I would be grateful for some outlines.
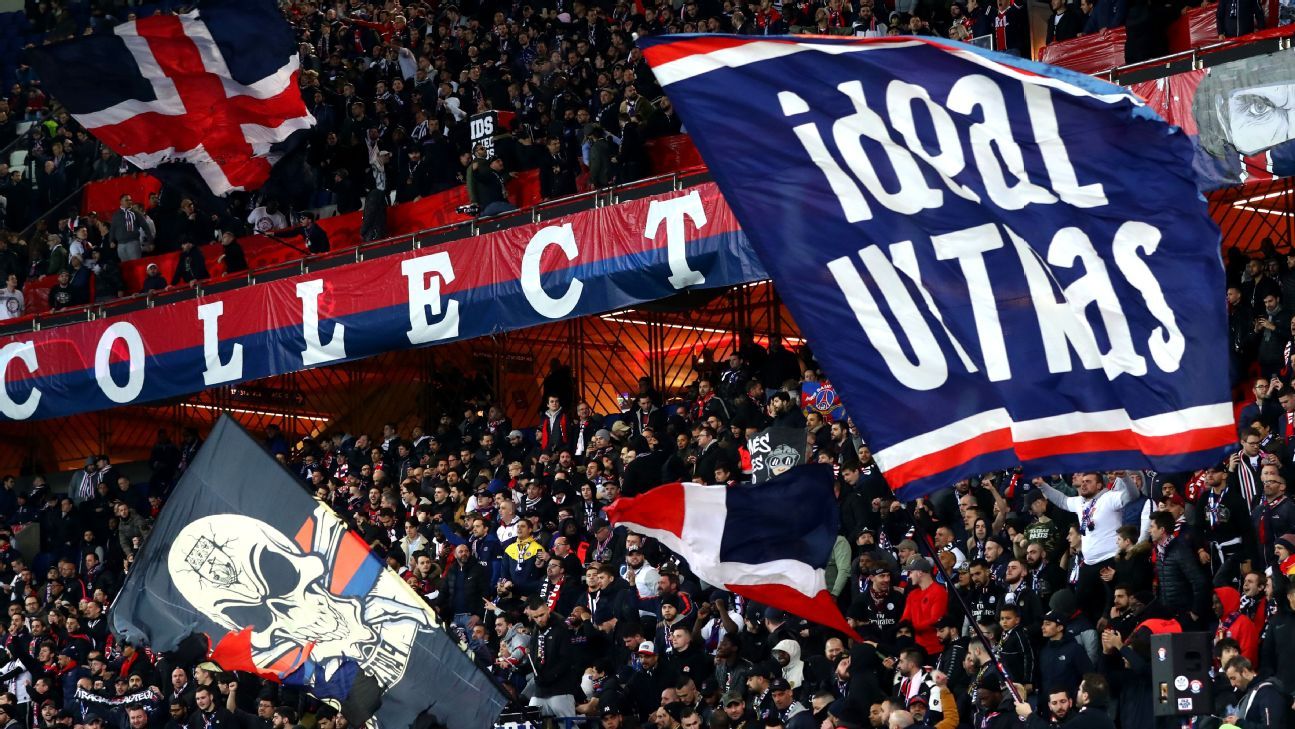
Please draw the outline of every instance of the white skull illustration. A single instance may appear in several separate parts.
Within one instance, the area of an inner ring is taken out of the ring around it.
[[[286,643],[315,643],[315,658],[345,654],[374,639],[373,633],[361,622],[362,601],[333,595],[324,586],[329,567],[320,556],[303,551],[280,531],[259,519],[233,514],[206,516],[187,525],[172,544],[168,554],[168,567],[173,580],[184,597],[198,610],[230,632],[251,626],[253,647],[262,650]]]

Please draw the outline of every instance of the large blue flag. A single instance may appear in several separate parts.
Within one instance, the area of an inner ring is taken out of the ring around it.
[[[1125,89],[1076,74],[954,43],[918,38],[855,39],[681,36],[641,40],[648,61],[681,115],[744,229],[860,428],[892,487],[904,498],[917,497],[974,473],[1022,465],[1033,474],[1109,468],[1179,471],[1215,461],[1234,436],[1228,380],[1220,237],[1192,176],[1193,144],[1182,131],[1165,123]]]

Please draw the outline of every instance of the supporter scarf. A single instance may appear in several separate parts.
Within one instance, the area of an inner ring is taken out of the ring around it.
[[[1260,497],[1259,508],[1259,513],[1257,534],[1261,546],[1268,544],[1268,534],[1270,526],[1270,514],[1273,508],[1279,505],[1287,498],[1284,495],[1271,502],[1265,497]]]
[[[561,591],[565,583],[554,583],[546,580],[544,592],[547,594],[543,595],[550,610],[555,610],[559,599]]]
[[[1079,524],[1081,535],[1086,535],[1088,531],[1095,529],[1094,515],[1096,505],[1107,492],[1102,491],[1087,502],[1083,508]]]
[[[1014,498],[1020,479],[1020,472],[1013,472],[1013,473],[1006,490],[1005,489],[1004,497],[1009,500]]]
[[[1220,520],[1220,516],[1227,517],[1226,511],[1221,514],[1223,500],[1231,487],[1226,485],[1222,492],[1217,494],[1212,489],[1206,493],[1207,503],[1207,522],[1211,528],[1216,528]]]
[[[1256,474],[1246,462],[1244,454],[1240,459],[1236,473],[1240,484],[1242,494],[1248,509],[1250,509],[1259,490],[1256,483]],[[1267,454],[1261,453],[1260,458]]]
[[[870,584],[868,591],[875,605],[878,606],[882,605],[886,600],[889,595],[889,592],[878,593]]]
[[[1019,606],[1021,603],[1021,596],[1026,587],[1024,579],[1016,584],[1016,586],[1011,588],[1010,592],[1005,597],[1005,602],[1008,604],[1014,604]],[[1011,600],[1006,600],[1009,596]]]
[[[1241,614],[1239,610],[1232,612],[1219,623],[1216,633],[1215,639],[1216,641],[1229,636],[1230,626],[1234,624]]]
[[[1206,482],[1207,473],[1204,471],[1200,471],[1186,484],[1186,498],[1190,501],[1194,502],[1198,500],[1200,495],[1210,489]]]

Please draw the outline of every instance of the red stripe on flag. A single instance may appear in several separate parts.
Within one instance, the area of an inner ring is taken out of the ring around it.
[[[1231,426],[1214,426],[1161,436],[1138,435],[1130,430],[1076,433],[1052,438],[1013,442],[1010,429],[1005,428],[981,434],[950,448],[884,470],[884,474],[892,489],[898,489],[912,482],[954,469],[978,457],[1000,451],[1013,449],[1022,462],[1058,456],[1111,451],[1138,451],[1153,456],[1161,456],[1192,453],[1222,447],[1234,442],[1235,434]]]
[[[1209,427],[1166,436],[1149,436],[1139,435],[1129,430],[1077,434],[1017,443],[1016,450],[1022,460],[1031,460],[1061,453],[1078,453],[1114,450],[1139,450],[1146,455],[1155,456],[1171,455],[1215,448],[1232,444],[1235,440],[1235,431],[1232,426]]]
[[[682,483],[673,483],[660,486],[636,497],[620,498],[605,508],[610,523],[630,522],[643,528],[660,530],[671,533],[681,538],[685,514],[684,487]]]
[[[708,36],[649,46],[644,52],[644,56],[652,67],[656,67],[668,62],[691,56],[708,53],[753,42],[755,38],[739,38],[724,36]]]
[[[861,636],[849,626],[839,609],[832,595],[826,590],[820,592],[812,598],[788,586],[777,584],[761,584],[759,585],[725,585],[725,589],[753,601],[782,610],[841,632],[858,641],[863,642]]]
[[[931,476],[958,467],[971,460],[985,454],[1009,449],[1013,447],[1011,429],[1003,428],[980,434],[954,446],[926,456],[914,459],[904,464],[884,469],[884,475],[893,488],[897,489],[910,482]]]

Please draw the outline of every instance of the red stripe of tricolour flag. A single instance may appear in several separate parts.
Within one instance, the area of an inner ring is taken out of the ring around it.
[[[687,560],[689,567],[702,580],[759,603],[785,611],[842,632],[857,639],[859,635],[846,623],[826,585],[823,565],[810,565],[790,558],[755,564],[722,561],[721,544],[727,518],[727,487],[685,483],[673,483],[658,487],[636,497],[619,499],[605,509],[611,522],[652,537]]]

